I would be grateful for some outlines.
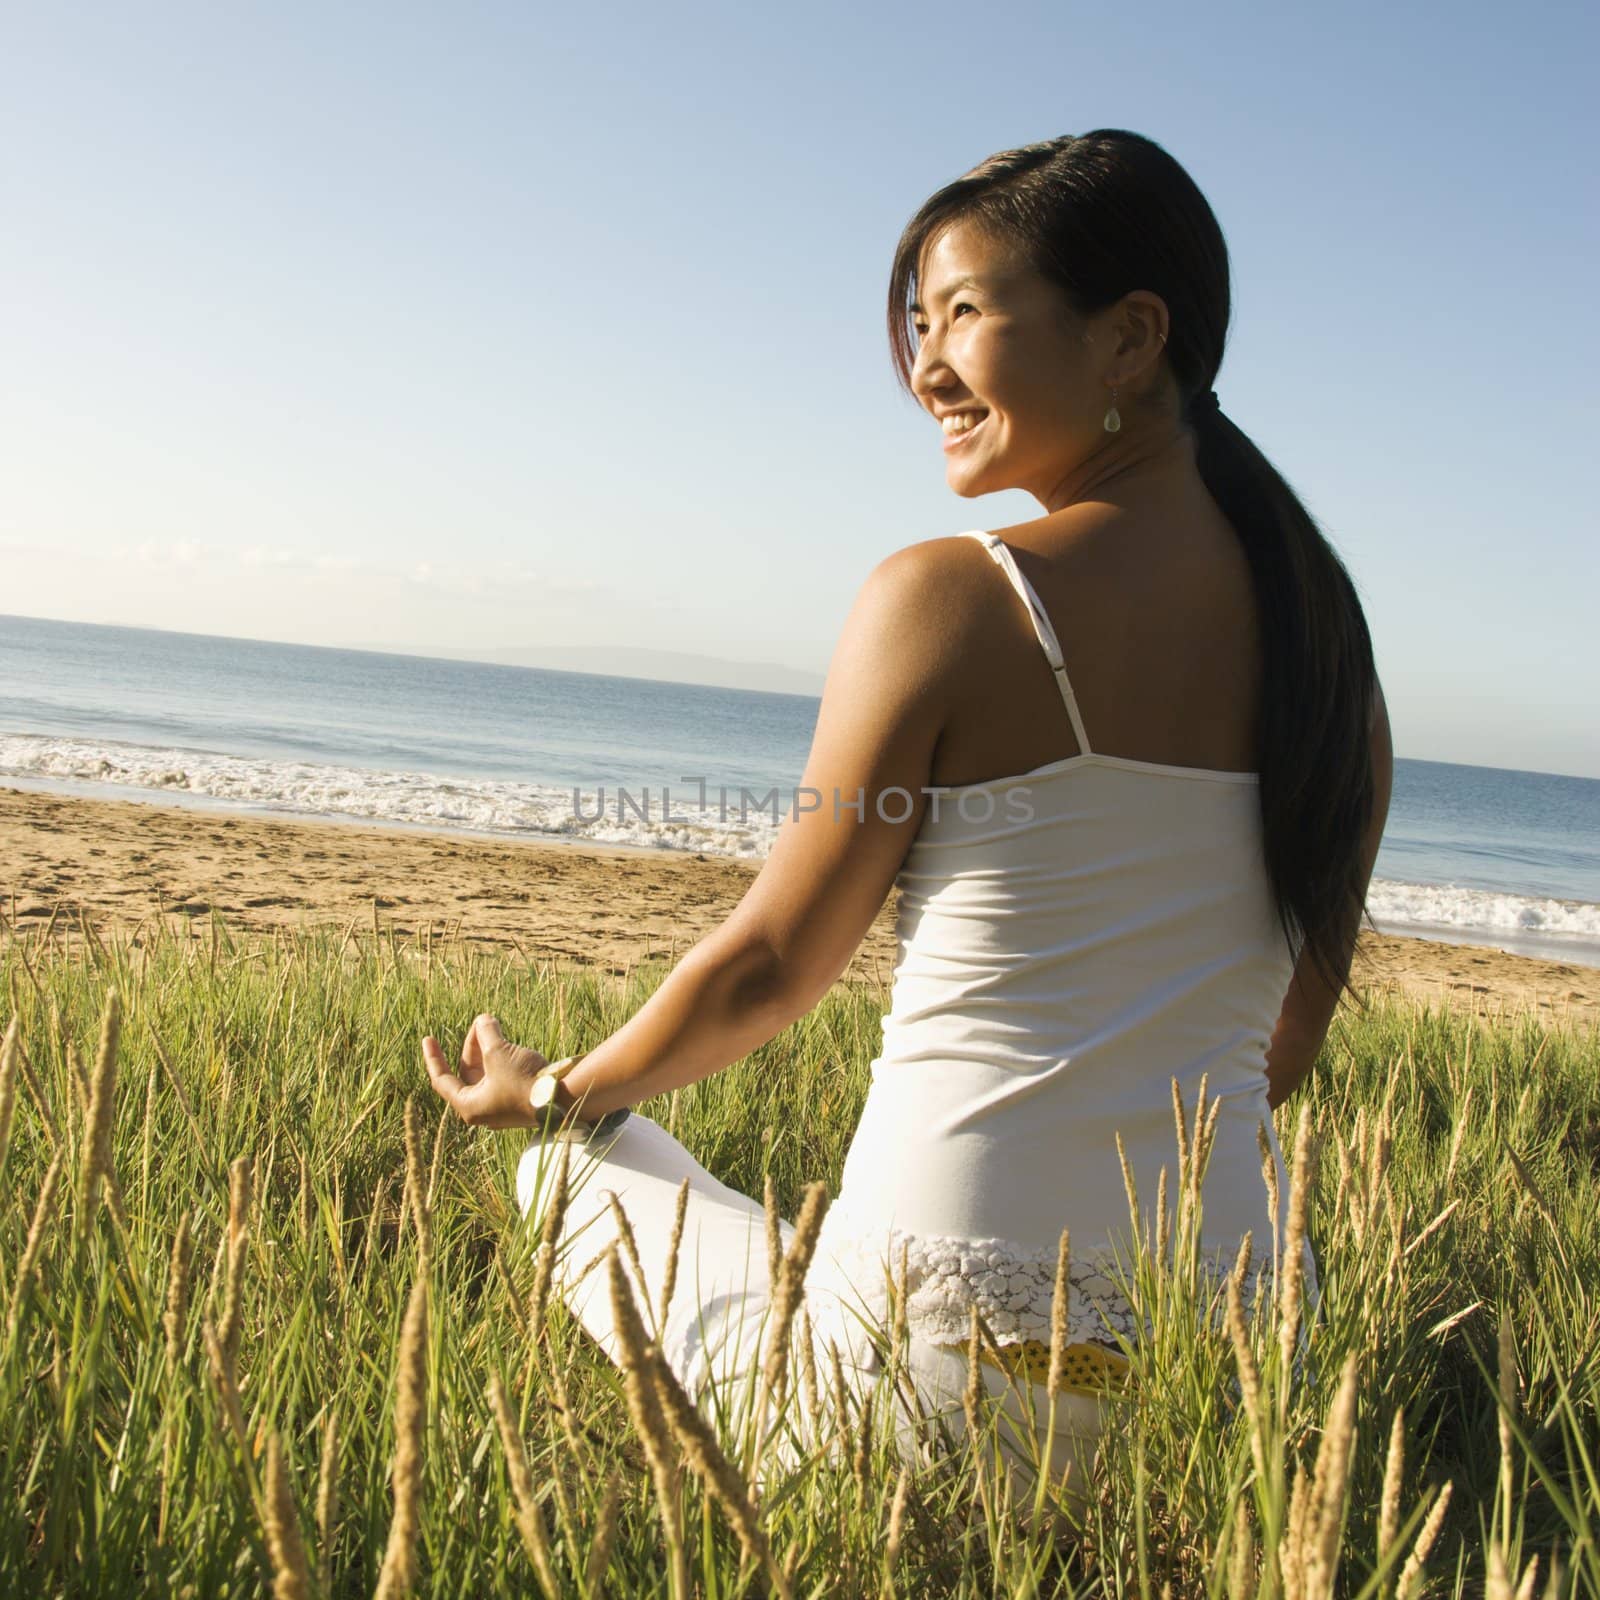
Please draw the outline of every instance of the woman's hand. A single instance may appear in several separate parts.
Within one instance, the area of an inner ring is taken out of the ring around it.
[[[459,1067],[452,1071],[437,1040],[429,1035],[422,1042],[424,1059],[432,1087],[468,1125],[495,1129],[535,1126],[541,1116],[530,1104],[529,1093],[533,1078],[548,1062],[538,1051],[510,1043],[503,1037],[497,1019],[484,1013],[474,1019],[463,1043]]]

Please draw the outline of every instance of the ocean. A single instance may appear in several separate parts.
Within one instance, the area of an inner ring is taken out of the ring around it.
[[[496,835],[552,837],[755,858],[766,856],[800,780],[818,712],[814,697],[223,638],[204,635],[0,616],[0,783],[88,794]],[[1398,758],[1389,820],[1368,900],[1380,931],[1468,942],[1600,967],[1600,781]]]

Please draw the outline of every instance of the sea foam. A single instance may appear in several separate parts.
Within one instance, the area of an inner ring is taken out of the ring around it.
[[[27,734],[0,734],[0,776],[73,785],[105,786],[274,812],[517,837],[544,837],[764,860],[775,840],[784,813],[747,804],[742,818],[736,792],[721,802],[714,790],[701,810],[692,791],[672,790],[669,815],[661,786],[609,785],[590,789],[409,771],[370,770],[349,766]],[[1466,887],[1374,879],[1367,910],[1380,927],[1460,938],[1532,937],[1600,946],[1600,904]]]

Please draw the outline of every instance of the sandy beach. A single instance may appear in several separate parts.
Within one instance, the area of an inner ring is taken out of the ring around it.
[[[214,912],[235,932],[371,920],[374,913],[401,938],[431,930],[513,948],[531,960],[620,970],[646,957],[679,955],[727,917],[759,870],[759,862],[665,851],[444,834],[103,799],[0,786],[0,907],[9,931],[71,926],[79,912],[128,927],[153,916],[204,933]],[[1369,994],[1390,988],[1496,1020],[1530,1008],[1542,1021],[1593,1027],[1600,1018],[1600,969],[1521,956],[1492,948],[1367,934],[1358,948],[1356,985]],[[841,981],[889,981],[894,962],[896,892],[891,893]]]

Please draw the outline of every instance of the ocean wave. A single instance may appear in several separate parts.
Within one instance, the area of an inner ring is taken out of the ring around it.
[[[782,819],[748,804],[741,818],[737,791],[723,805],[714,790],[701,810],[692,793],[641,784],[575,789],[571,786],[476,779],[423,772],[377,771],[324,763],[248,758],[216,753],[24,734],[0,734],[0,776],[78,784],[118,786],[169,796],[183,795],[293,814],[519,836],[540,836],[749,858],[766,857]]]
[[[1572,935],[1587,940],[1600,940],[1600,904],[1449,885],[1431,885],[1374,879],[1368,894],[1368,910],[1375,922],[1401,924],[1409,927],[1498,934]]]
[[[276,812],[517,837],[547,837],[761,860],[772,850],[783,815],[749,806],[741,818],[737,793],[729,794],[725,814],[714,789],[702,811],[690,791],[671,791],[669,814],[661,787],[605,785],[576,792],[569,786],[462,777],[417,771],[386,771],[307,761],[242,757],[204,751],[28,734],[0,734],[0,777],[133,789],[157,797],[185,797]],[[1367,909],[1377,924],[1462,935],[1553,936],[1600,943],[1600,904],[1482,889],[1374,879]]]

